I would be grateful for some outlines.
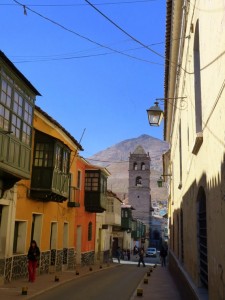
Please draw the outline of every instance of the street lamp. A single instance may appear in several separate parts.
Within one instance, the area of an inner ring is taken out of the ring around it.
[[[170,174],[165,174],[161,175],[159,179],[158,178],[157,183],[158,187],[162,187],[163,186],[163,182],[165,182],[165,179],[162,177],[168,176],[169,177],[173,176]]]
[[[187,98],[186,95],[185,97],[167,98],[156,98],[157,101],[154,104],[154,106],[153,106],[148,109],[147,110],[148,118],[150,126],[159,126],[164,116],[164,114],[163,110],[159,107],[159,103],[158,101],[162,101],[166,102],[180,110],[182,110],[186,108],[187,102],[183,99]],[[181,99],[181,101],[178,106],[170,100],[178,100],[176,99]]]
[[[159,126],[162,120],[163,116],[163,110],[161,110],[161,108],[157,105],[160,104],[156,101],[154,106],[153,106],[148,109],[147,108],[148,119],[150,126]]]
[[[157,183],[158,187],[162,187],[163,181],[162,177],[160,175],[160,177],[157,181]]]

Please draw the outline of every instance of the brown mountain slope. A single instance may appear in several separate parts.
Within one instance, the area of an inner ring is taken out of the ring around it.
[[[128,162],[130,153],[132,153],[138,145],[142,146],[146,152],[149,152],[151,159],[151,175],[150,180],[152,200],[162,200],[167,199],[167,191],[165,187],[161,188],[157,188],[157,181],[162,173],[162,154],[168,150],[168,144],[165,142],[145,134],[135,138],[125,140],[106,149],[101,151],[89,158],[90,162],[97,165],[105,166],[110,171],[111,175],[108,179],[108,189],[111,190],[119,196],[122,200],[127,198],[128,190]]]

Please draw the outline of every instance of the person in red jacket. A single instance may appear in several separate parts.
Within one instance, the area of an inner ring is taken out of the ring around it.
[[[40,251],[35,240],[32,240],[30,244],[30,249],[29,247],[27,258],[28,256],[28,266],[29,280],[30,282],[34,282],[36,277],[36,269],[39,261],[40,255]]]

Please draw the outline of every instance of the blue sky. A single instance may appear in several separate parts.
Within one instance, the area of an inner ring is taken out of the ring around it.
[[[84,149],[83,156],[88,157],[123,140],[146,134],[162,139],[163,135],[163,125],[158,128],[149,126],[147,118],[146,109],[153,105],[155,98],[164,97],[164,59],[143,47],[121,31],[83,0],[29,0],[19,2],[27,7],[25,16],[23,7],[17,4],[12,0],[0,0],[0,25],[1,31],[0,48],[43,96],[37,98],[36,104],[60,123],[79,141],[85,128],[85,132],[81,143]],[[150,1],[146,0],[92,0],[91,2],[102,12],[137,40],[151,48],[163,56],[165,49],[165,1],[161,0]],[[109,49],[113,49],[124,54],[120,54]],[[81,38],[77,35],[81,35],[88,39]]]

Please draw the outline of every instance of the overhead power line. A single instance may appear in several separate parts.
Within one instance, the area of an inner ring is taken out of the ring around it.
[[[68,28],[61,24],[45,16],[38,12],[23,4],[16,0],[12,0],[16,3],[23,8],[24,14],[28,15],[27,14],[27,10],[37,15],[47,21],[59,27],[64,30],[81,38],[85,40],[102,48],[103,48],[107,49],[111,51],[130,58],[141,61],[146,62],[152,64],[157,64],[157,63],[149,61],[145,59],[139,58],[132,55],[127,54],[115,49],[108,46],[95,41],[73,30]]]
[[[134,37],[126,31],[113,21],[90,2],[87,0],[85,0],[86,2],[100,14],[116,27],[118,29],[124,33],[125,35],[129,36],[132,40],[141,45],[148,50],[160,57],[164,59],[166,63],[166,65],[169,64],[173,65],[173,67],[180,67],[185,73],[189,74],[189,72],[180,65],[177,64],[177,62],[175,62],[167,58],[143,43],[136,38]],[[189,38],[189,36],[187,36],[183,39]]]
[[[127,1],[109,2],[95,3],[93,4],[97,6],[110,5],[114,5],[131,4],[137,4],[144,3],[155,2],[158,0],[135,0],[133,1]],[[89,4],[81,3],[78,3],[74,4],[29,4],[30,7],[73,7],[82,6],[86,6]],[[17,4],[11,4],[3,3],[5,4],[0,4],[0,6],[13,6]],[[25,4],[26,6],[28,5],[26,4]]]
[[[136,38],[134,37],[122,28],[107,16],[96,7],[90,2],[87,0],[84,1],[86,2],[100,14],[105,18],[117,28],[134,41],[151,52],[164,59],[165,59],[165,57],[159,53],[143,43]]]

